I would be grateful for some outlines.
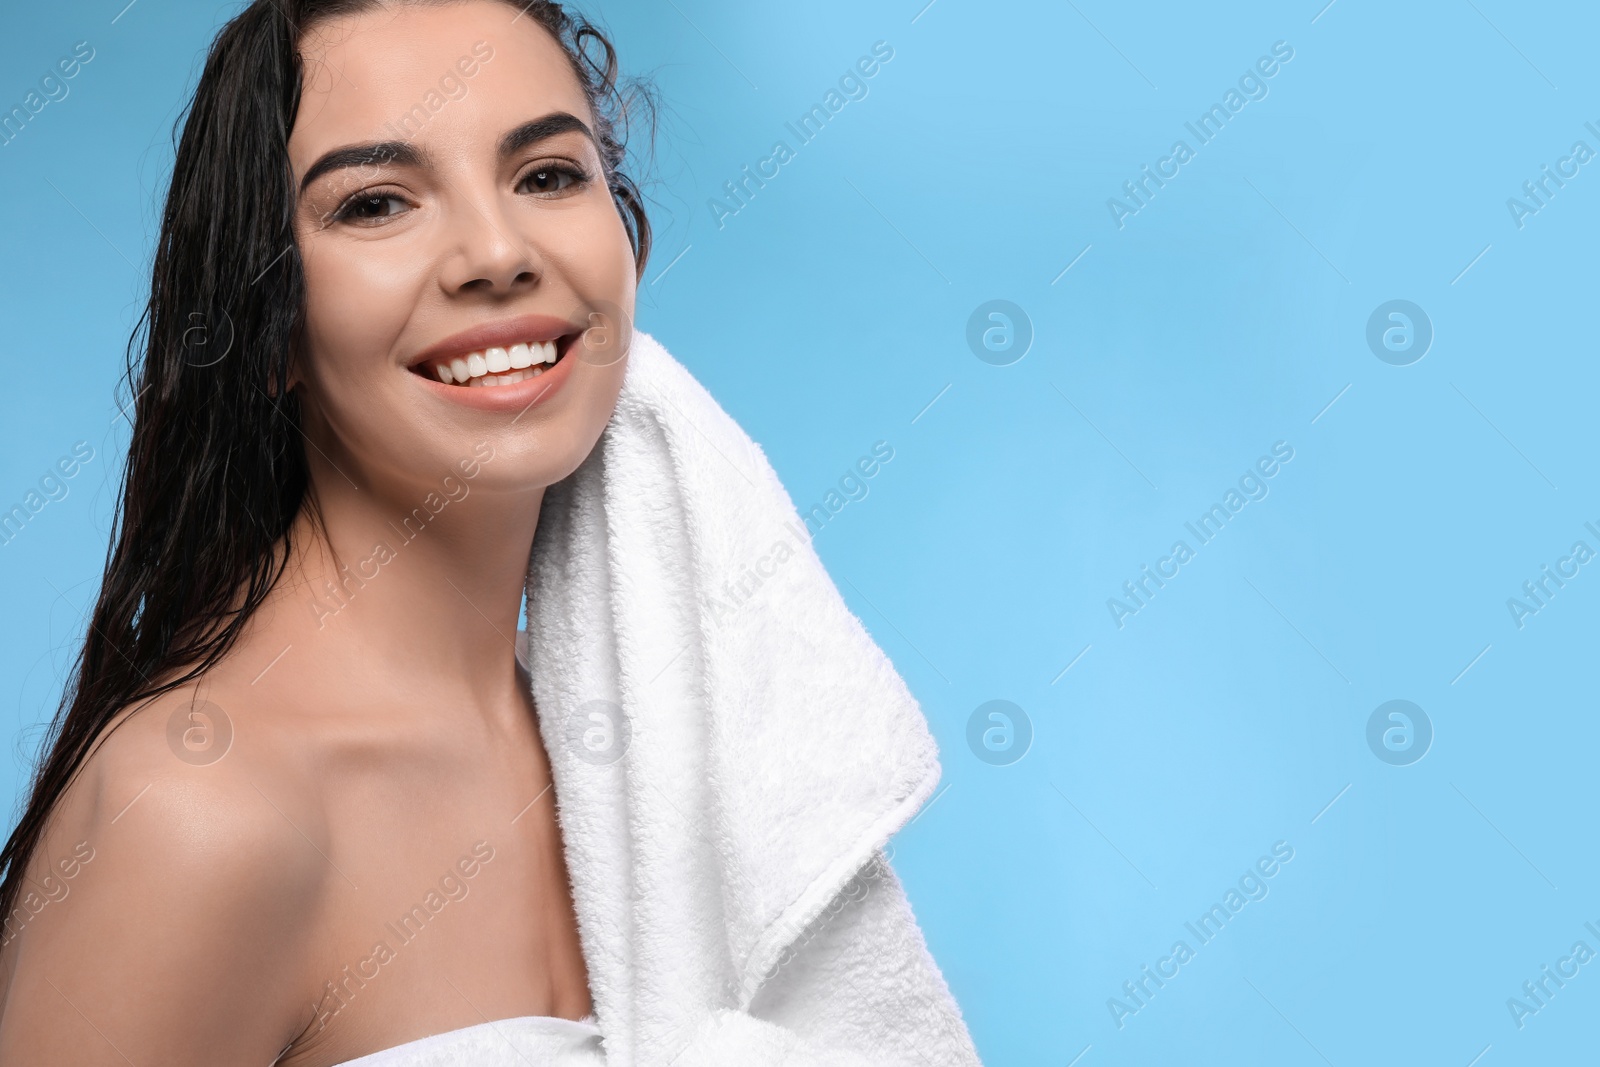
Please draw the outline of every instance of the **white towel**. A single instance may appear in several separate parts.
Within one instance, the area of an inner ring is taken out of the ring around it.
[[[549,752],[590,986],[610,1066],[858,1062],[853,1048],[830,1047],[749,1013],[753,998],[788,948],[930,795],[940,774],[936,745],[919,706],[894,668],[845,604],[817,556],[795,507],[762,451],[679,362],[648,334],[635,332],[617,408],[595,449],[571,476],[547,489],[529,568],[527,657],[543,738]],[[947,1049],[921,1049],[908,1063],[978,1063],[957,1009],[918,934],[905,961],[883,961],[884,973],[914,973],[901,997],[925,1000],[911,1011],[948,1021]],[[891,1032],[902,1020],[864,1018],[859,1025]],[[856,1044],[849,1031],[834,1028],[826,1040]],[[806,1015],[790,992],[790,1019]],[[882,912],[915,923],[905,908]]]

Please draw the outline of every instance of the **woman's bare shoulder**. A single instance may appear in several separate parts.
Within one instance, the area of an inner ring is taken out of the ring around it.
[[[324,831],[314,792],[296,779],[295,764],[275,756],[278,746],[242,744],[237,722],[261,711],[236,706],[230,712],[200,697],[192,686],[124,710],[108,726],[55,807],[44,838],[30,858],[23,894],[8,921],[0,957],[10,981],[0,1026],[0,1062],[165,1062],[270,1061],[291,1036],[302,996],[308,929],[330,872],[315,842]]]
[[[209,699],[192,683],[120,711],[100,733],[79,771],[60,798],[50,836],[98,834],[106,851],[135,858],[144,851],[121,846],[123,839],[173,852],[172,860],[190,856],[222,865],[289,864],[280,878],[317,866],[295,860],[302,850],[317,858],[305,835],[318,829],[317,807],[300,787],[298,764],[280,757],[281,745],[253,743],[247,733],[261,736],[260,724],[271,720],[270,709],[244,705],[232,696],[227,709]],[[297,795],[301,828],[297,827],[281,804],[285,793]],[[248,843],[269,852],[232,847]]]

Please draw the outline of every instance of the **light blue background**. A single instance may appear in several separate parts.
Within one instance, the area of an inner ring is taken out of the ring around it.
[[[1594,841],[1596,563],[1518,628],[1505,603],[1600,521],[1595,455],[1594,243],[1600,164],[1589,164],[1519,230],[1505,202],[1599,123],[1593,7],[1486,0],[1212,5],[838,0],[796,5],[632,1],[602,8],[629,71],[653,74],[668,106],[651,191],[659,237],[639,315],[765,449],[802,510],[817,502],[880,439],[895,455],[814,542],[845,595],[920,697],[940,743],[947,789],[895,840],[895,864],[987,1064],[1549,1064],[1591,1048],[1600,1006],[1600,961],[1589,964],[1519,1030],[1505,1003],[1600,922],[1600,872]],[[96,2],[12,7],[0,45],[0,103],[9,108],[78,39],[93,43],[95,60],[0,154],[1,304],[9,382],[0,399],[0,504],[9,507],[80,438],[99,456],[0,555],[0,726],[13,741],[0,792],[14,797],[60,690],[101,572],[126,428],[112,392],[146,274],[173,122],[227,4],[154,0]],[[1176,139],[1278,40],[1295,57],[1120,230],[1105,203]],[[770,148],[879,39],[895,57],[721,229],[706,201]],[[1417,302],[1436,330],[1426,358],[1403,368],[1379,361],[1364,341],[1368,315],[1391,298]],[[1009,367],[980,362],[965,341],[968,315],[991,298],[1017,302],[1036,331],[1030,352]],[[1416,701],[1434,724],[1432,748],[1410,767],[1382,763],[1366,745],[1367,717],[1389,699]],[[1008,767],[982,763],[966,743],[968,716],[989,699],[1014,700],[1032,722],[1032,749]],[[1208,946],[1184,930],[1279,840],[1295,855]],[[1295,454],[1210,545],[1184,530],[1279,440]],[[1120,629],[1105,602],[1182,537],[1197,555]],[[1197,954],[1119,1030],[1106,1003],[1182,937]]]

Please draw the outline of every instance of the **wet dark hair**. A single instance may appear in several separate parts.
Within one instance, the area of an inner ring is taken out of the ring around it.
[[[1,851],[0,918],[8,934],[27,865],[54,805],[119,711],[172,690],[204,674],[228,652],[289,561],[289,529],[302,505],[312,508],[297,396],[275,386],[288,380],[290,353],[303,320],[304,276],[291,225],[297,199],[286,147],[302,95],[300,40],[314,24],[376,8],[442,0],[256,0],[225,25],[211,46],[191,104],[178,123],[176,156],[155,252],[149,300],[127,350],[133,428],[105,572],[81,649],[44,743],[21,818]],[[629,122],[638,114],[653,135],[656,111],[647,85],[619,80],[615,48],[601,30],[556,2],[503,0],[549,33],[565,53],[590,105],[607,187],[623,220],[641,277],[652,239],[640,191],[623,171]]]

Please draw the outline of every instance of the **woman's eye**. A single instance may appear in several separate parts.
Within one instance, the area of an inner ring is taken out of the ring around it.
[[[346,203],[337,214],[340,219],[378,219],[397,214],[406,209],[405,202],[398,196],[391,194],[372,194],[358,197]]]
[[[559,193],[585,180],[585,175],[570,168],[549,166],[535,168],[524,177],[522,184],[528,191],[541,194]]]

